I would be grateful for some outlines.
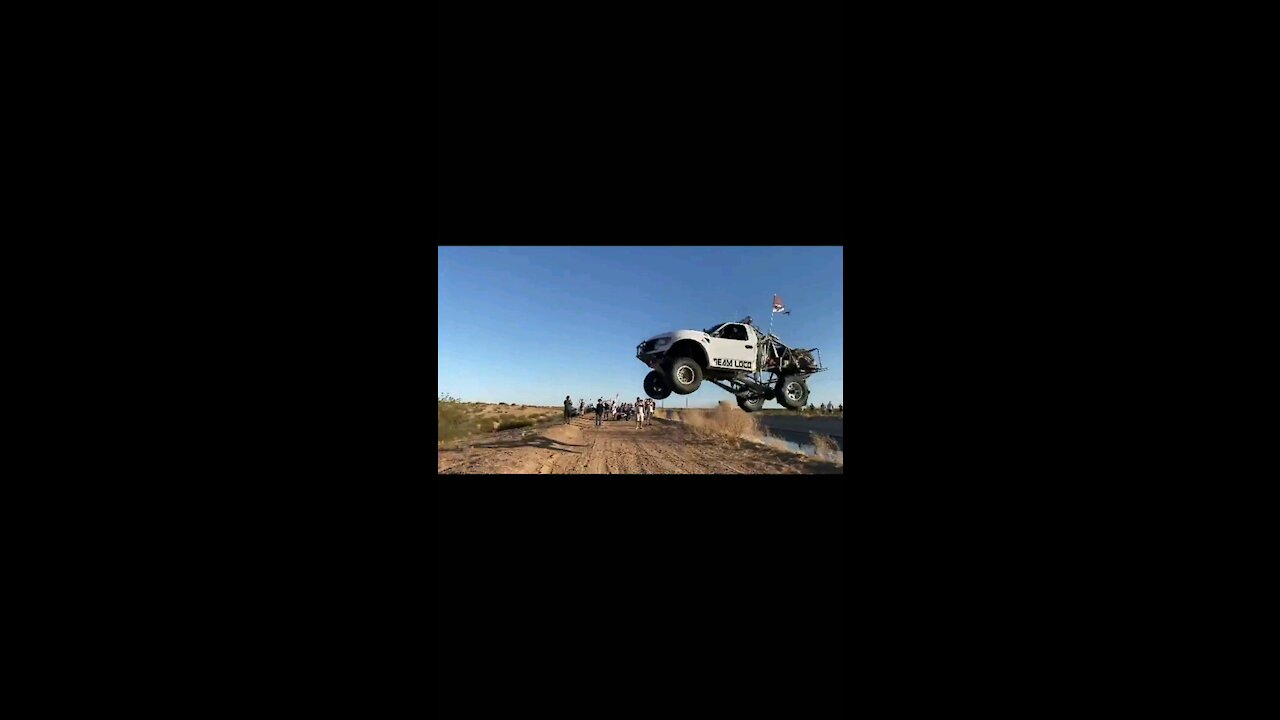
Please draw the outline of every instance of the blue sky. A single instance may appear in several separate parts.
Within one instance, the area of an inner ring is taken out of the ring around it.
[[[750,315],[759,327],[768,328],[772,296],[779,294],[792,314],[774,316],[773,332],[792,347],[818,347],[826,370],[810,378],[811,403],[843,403],[843,248],[833,247],[440,247],[438,251],[438,389],[463,400],[556,406],[568,393],[576,404],[579,399],[645,397],[642,382],[649,369],[635,358],[635,345],[656,334],[677,329],[703,329]],[[708,407],[734,396],[706,382],[694,394],[666,398],[665,407]],[[781,407],[771,399],[764,408]]]

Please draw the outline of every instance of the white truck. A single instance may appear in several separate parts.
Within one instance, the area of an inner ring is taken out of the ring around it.
[[[760,410],[767,399],[773,399],[786,408],[796,410],[803,408],[808,400],[807,379],[815,373],[823,371],[817,349],[798,350],[786,346],[778,337],[756,328],[749,317],[736,322],[722,323],[707,330],[680,330],[653,336],[636,347],[636,357],[652,369],[644,379],[645,393],[652,398],[662,401],[673,393],[685,395],[696,391],[705,379],[735,395],[739,406],[748,413]]]

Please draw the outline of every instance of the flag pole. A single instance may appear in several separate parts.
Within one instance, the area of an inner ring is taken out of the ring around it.
[[[771,306],[770,319],[769,334],[772,335],[772,331],[773,317],[777,313],[773,311],[772,304]],[[776,297],[776,292],[775,295]]]

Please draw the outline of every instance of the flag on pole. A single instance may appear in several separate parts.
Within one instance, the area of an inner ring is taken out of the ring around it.
[[[773,313],[781,313],[789,315],[791,313],[785,307],[781,298],[776,293],[773,297]]]

